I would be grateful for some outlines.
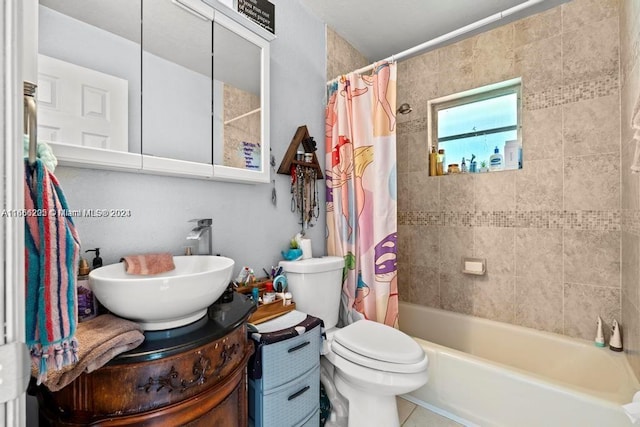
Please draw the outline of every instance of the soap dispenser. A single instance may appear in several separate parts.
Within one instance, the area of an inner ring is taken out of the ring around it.
[[[499,170],[503,169],[503,155],[499,153],[499,148],[496,146],[494,150],[494,154],[490,156],[490,170],[492,171]]]
[[[100,248],[94,248],[96,249],[91,249],[84,251],[87,252],[95,252],[95,256],[92,262],[92,269],[95,269],[103,266],[103,262],[101,257],[100,256]]]
[[[620,328],[618,322],[614,319],[612,323],[611,337],[609,343],[609,347],[611,351],[621,352],[623,349],[621,333]]]

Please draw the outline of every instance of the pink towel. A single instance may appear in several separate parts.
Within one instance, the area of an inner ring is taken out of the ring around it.
[[[152,275],[167,272],[175,269],[173,257],[170,253],[157,253],[155,254],[146,254],[126,256],[121,259],[125,265],[125,270],[127,274],[138,275]]]

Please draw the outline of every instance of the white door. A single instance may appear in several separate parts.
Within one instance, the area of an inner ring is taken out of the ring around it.
[[[128,152],[128,81],[123,79],[40,54],[38,58],[38,89],[37,93],[38,109],[38,137],[40,141],[57,142],[80,146]]]
[[[29,374],[29,360],[24,343],[24,224],[22,219],[6,214],[20,211],[24,206],[23,187],[22,139],[22,118],[23,92],[22,53],[23,5],[26,11],[33,11],[31,1],[0,0],[0,26],[3,30],[0,34],[0,98],[2,102],[0,109],[0,131],[3,143],[0,155],[0,198],[3,214],[0,218],[0,233],[3,237],[0,247],[0,325],[5,332],[0,332],[0,426],[19,427],[25,425],[25,389]]]

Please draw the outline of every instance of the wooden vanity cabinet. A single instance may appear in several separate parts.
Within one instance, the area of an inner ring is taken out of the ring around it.
[[[247,410],[247,363],[255,348],[247,339],[246,323],[244,321],[224,336],[204,344],[174,354],[140,362],[109,364],[89,374],[83,374],[66,387],[57,392],[51,392],[44,387],[39,387],[37,393],[39,402],[40,426],[78,426],[82,425],[101,426],[195,426],[244,427],[248,425]]]

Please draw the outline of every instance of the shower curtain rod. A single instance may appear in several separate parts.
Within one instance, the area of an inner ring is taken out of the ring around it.
[[[418,45],[354,71],[352,73],[363,73],[373,69],[376,63],[383,62],[395,62],[414,55],[444,42],[472,31],[516,13],[529,8],[537,4],[544,2],[546,0],[527,0],[525,2],[484,18]],[[339,80],[341,75],[327,82],[327,86]]]

